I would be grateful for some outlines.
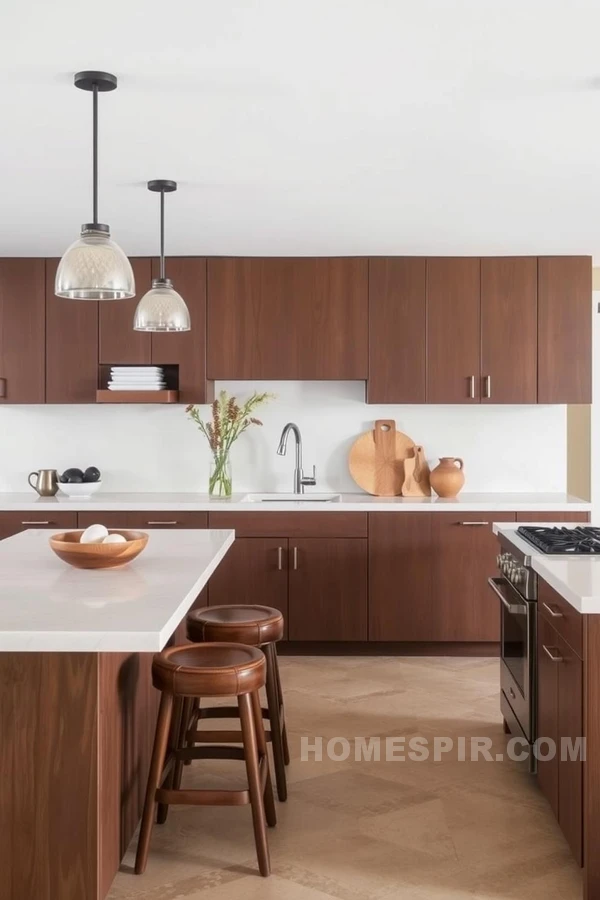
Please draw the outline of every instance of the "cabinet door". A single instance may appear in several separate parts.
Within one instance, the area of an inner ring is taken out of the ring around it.
[[[133,324],[135,311],[140,299],[151,288],[151,258],[134,258],[130,260],[134,273],[136,288],[136,294],[134,298],[124,300],[99,302],[99,363],[104,364],[151,364],[151,334],[133,331]]]
[[[501,258],[485,258],[481,260],[481,398],[484,403],[534,404],[537,399],[537,258],[533,257]]]
[[[43,259],[3,258],[0,262],[0,403],[44,403],[45,397],[45,263]]]
[[[427,402],[431,404],[440,403],[478,403],[480,399],[480,260],[476,258],[433,258],[427,260]]]
[[[558,684],[560,651],[558,645],[558,635],[543,616],[538,613],[537,620],[537,670],[538,674],[537,693],[537,735],[559,744],[558,723]],[[555,755],[546,759],[537,759],[537,783],[548,800],[557,820],[559,812],[559,758]],[[548,753],[548,745],[542,742],[541,751],[544,756]]]
[[[591,403],[592,269],[591,257],[540,257],[538,261],[538,402],[548,404],[562,404]]]
[[[497,571],[498,542],[492,530],[492,522],[515,522],[515,513],[478,512],[470,514],[432,513],[432,538],[430,563],[432,570],[432,593],[435,612],[429,624],[430,637],[422,640],[470,642],[496,642],[500,640],[500,620],[497,602],[486,580]]]
[[[191,257],[169,258],[167,262],[167,273],[175,288],[184,299],[190,312],[191,328],[190,332],[172,333],[152,333],[152,347],[151,360],[154,365],[178,364],[179,369],[179,400],[183,403],[204,403],[211,402],[213,398],[212,385],[207,382],[206,363],[206,262],[204,258]],[[153,260],[153,277],[158,277],[158,260]]]
[[[309,641],[363,641],[367,639],[367,541],[359,538],[309,538],[295,539],[289,541],[290,558],[289,585],[289,619],[288,632],[290,640]]]
[[[367,403],[426,403],[426,258],[377,258],[369,260],[369,372],[367,390]]]
[[[209,259],[208,268],[208,374],[211,379],[239,380],[260,379],[284,380],[289,379],[366,379],[368,374],[368,266],[366,258],[299,258]]]
[[[46,262],[46,402],[60,404],[95,403],[98,383],[98,302],[65,299],[56,297],[54,291],[55,276],[59,260],[49,258]]]
[[[436,627],[437,613],[437,604],[432,592],[431,537],[431,513],[382,513],[369,513],[369,641],[433,641],[432,630]]]
[[[288,612],[288,543],[286,539],[259,538],[236,538],[226,557],[216,570],[209,583],[209,602],[210,606],[233,604],[257,604],[275,608],[283,613],[286,625],[285,637],[287,636]]]
[[[581,660],[564,640],[559,637],[557,643],[561,660],[558,666],[558,735],[560,742],[558,768],[558,816],[560,826],[579,865],[582,865],[583,775],[583,762],[579,754],[571,757],[563,743],[568,740],[571,747],[576,749],[576,740],[583,737],[583,665]]]

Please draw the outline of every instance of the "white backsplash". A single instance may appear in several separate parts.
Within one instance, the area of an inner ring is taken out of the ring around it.
[[[250,429],[235,446],[232,456],[234,491],[291,490],[295,447],[290,436],[287,458],[275,455],[281,430],[287,421],[296,421],[303,433],[305,470],[317,466],[317,490],[358,491],[348,472],[347,457],[352,441],[377,418],[395,418],[398,427],[424,446],[427,458],[435,461],[439,455],[462,456],[465,463],[466,491],[566,491],[566,406],[366,406],[363,382],[313,382],[243,383],[216,384],[243,398],[254,388],[274,392],[278,397],[257,414],[265,426]],[[205,440],[186,415],[182,406],[115,405],[11,406],[0,408],[0,491],[27,491],[27,474],[33,469],[99,466],[106,491],[207,491],[209,452]]]

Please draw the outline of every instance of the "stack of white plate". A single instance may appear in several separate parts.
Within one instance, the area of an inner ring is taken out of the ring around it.
[[[111,376],[108,386],[109,390],[116,391],[157,391],[166,389],[163,368],[159,366],[113,366],[111,370]]]

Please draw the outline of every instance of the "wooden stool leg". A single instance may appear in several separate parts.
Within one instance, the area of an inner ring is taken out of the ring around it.
[[[177,748],[181,724],[183,703],[183,698],[175,696],[172,714],[168,743],[168,750],[174,750]],[[157,824],[165,824],[168,814],[168,805],[159,803],[157,807],[157,811],[156,820]],[[174,785],[176,763],[174,761],[165,784],[166,789],[172,789]]]
[[[183,701],[179,731],[176,744],[176,749],[183,749],[186,745],[186,735],[191,717],[193,705],[195,701],[194,698],[186,697]],[[180,789],[183,769],[183,761],[177,759],[174,764],[173,787],[176,791]]]
[[[267,663],[266,689],[270,726],[270,730],[277,790],[279,800],[283,802],[287,799],[287,790],[282,732],[280,716],[280,706],[277,686],[276,657],[274,653],[274,644],[270,643],[263,647]]]
[[[264,795],[264,801],[267,824],[270,827],[274,827],[277,823],[277,817],[270,772],[269,760],[259,695],[257,690],[251,696],[257,739],[257,744],[260,757],[266,767],[266,777]]]
[[[259,757],[251,698],[249,694],[240,694],[238,698],[238,702],[243,740],[244,752],[249,789],[258,862],[260,874],[265,877],[270,874],[270,863],[266,824],[265,810],[261,785],[259,762]]]
[[[285,718],[285,712],[283,694],[279,669],[277,649],[276,644],[273,644],[274,668],[275,666],[277,688],[279,700],[280,715],[282,726],[282,735],[284,762],[287,767],[290,763],[290,757]]]
[[[200,712],[200,698],[194,698],[192,702],[192,707],[190,713],[190,723],[191,721],[195,726],[197,722],[196,714]],[[185,743],[185,746],[190,747],[194,747],[195,743],[192,739],[188,739]],[[192,760],[190,759],[184,761],[184,765],[188,766],[192,764]]]
[[[171,694],[162,693],[161,698],[148,780],[144,807],[136,855],[135,868],[135,874],[143,874],[146,867],[153,824],[155,800],[155,794],[160,784],[166,754],[173,707],[173,698]]]

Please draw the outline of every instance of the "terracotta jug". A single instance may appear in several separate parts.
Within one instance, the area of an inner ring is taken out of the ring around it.
[[[464,485],[465,481],[465,477],[463,471],[463,460],[459,458],[449,457],[442,457],[437,467],[433,469],[430,475],[430,483],[433,488],[440,498],[451,498],[456,497]]]

